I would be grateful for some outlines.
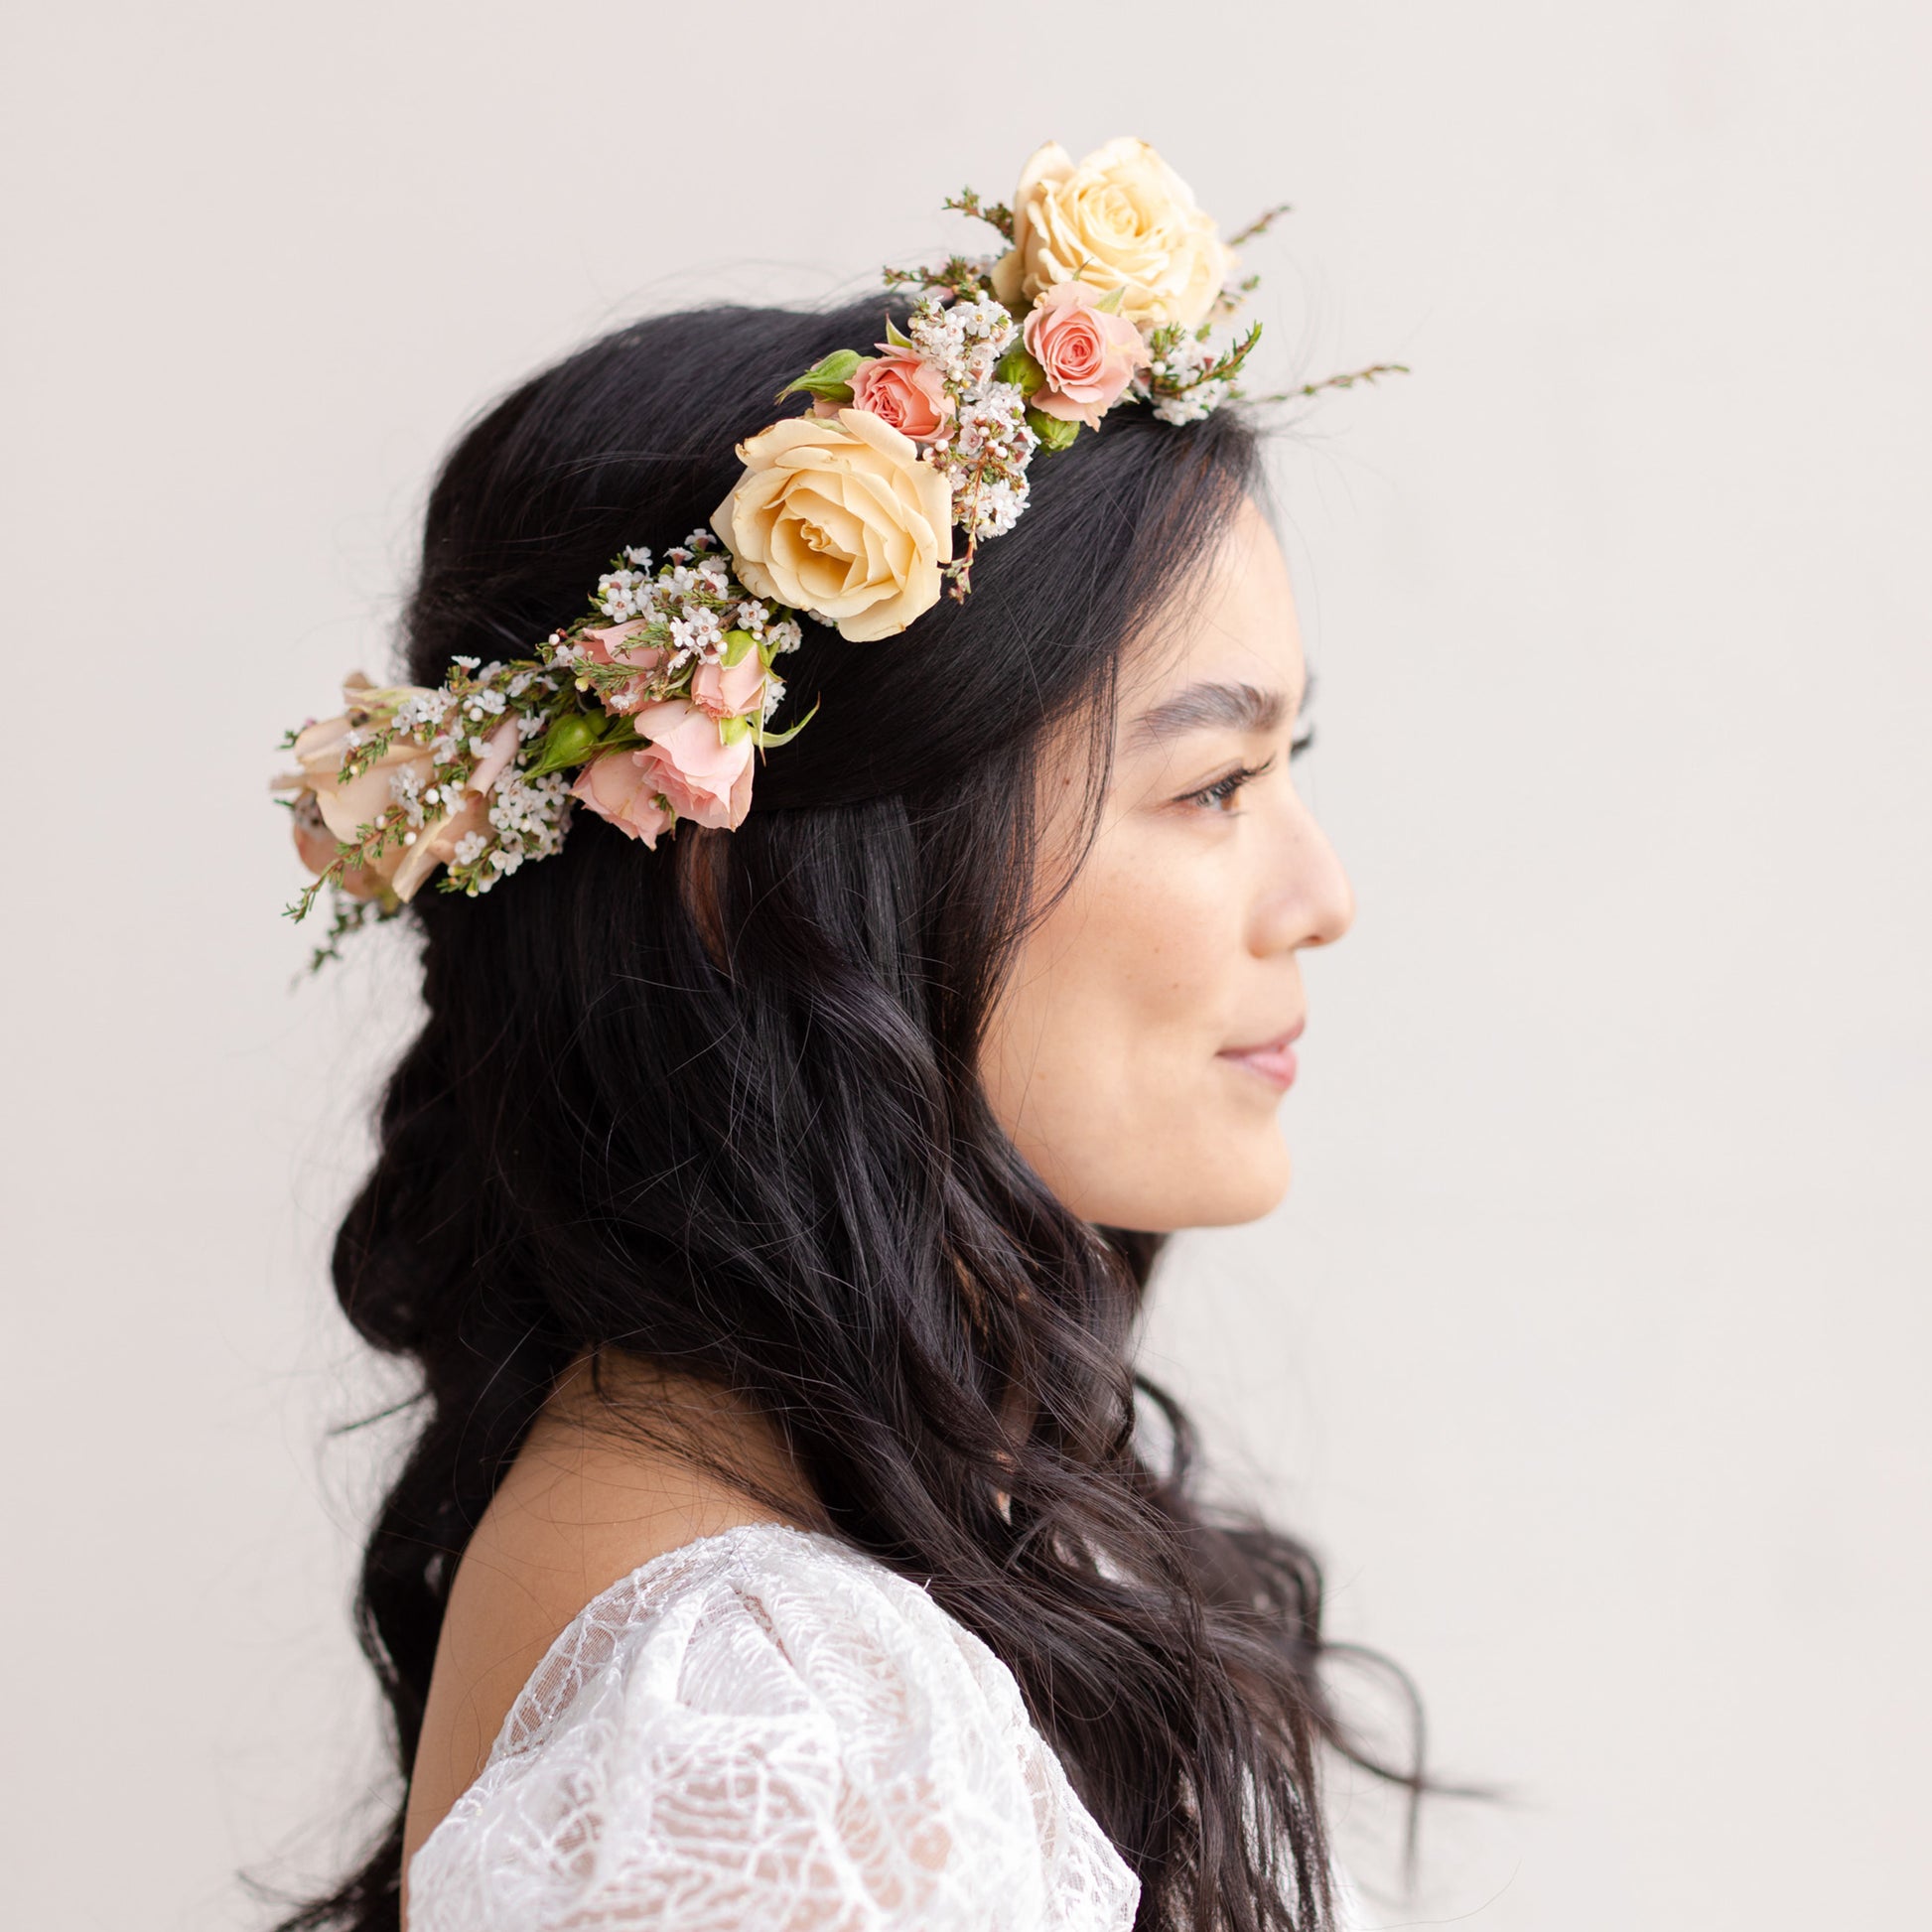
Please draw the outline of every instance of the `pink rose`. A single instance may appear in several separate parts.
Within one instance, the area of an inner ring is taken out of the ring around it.
[[[751,648],[737,665],[727,666],[717,662],[704,662],[694,674],[691,687],[692,702],[712,717],[757,716],[761,709],[766,672],[756,650]]]
[[[653,620],[639,619],[618,624],[586,629],[579,634],[578,641],[593,661],[606,664],[621,663],[633,665],[642,670],[654,669],[663,662],[665,653],[651,646],[635,646],[632,641],[647,628]]]
[[[1094,291],[1082,281],[1057,282],[1042,292],[1022,327],[1025,346],[1045,372],[1045,384],[1029,399],[1033,407],[1061,420],[1079,421],[1096,430],[1103,412],[1121,397],[1136,370],[1149,364],[1148,348],[1138,327],[1124,316],[1099,309]]]
[[[852,376],[853,407],[870,412],[909,438],[928,441],[935,437],[953,413],[953,400],[947,395],[940,373],[914,351],[881,344],[881,356],[862,361]]]
[[[659,834],[670,829],[675,816],[658,801],[656,782],[639,767],[635,755],[620,752],[596,759],[582,769],[572,787],[572,795],[630,837],[639,839],[653,850]]]
[[[666,797],[679,817],[721,829],[736,829],[748,814],[752,789],[754,746],[749,733],[728,743],[717,720],[680,699],[646,706],[633,718],[634,729],[650,743],[632,756],[649,783]]]
[[[639,674],[620,690],[603,694],[601,701],[606,709],[620,713],[631,711],[644,700],[648,678],[664,666],[668,653],[662,648],[633,642],[655,620],[645,619],[585,630],[577,639],[593,662],[630,666]]]

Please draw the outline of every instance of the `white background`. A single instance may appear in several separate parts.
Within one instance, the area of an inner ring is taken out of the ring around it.
[[[620,318],[717,294],[817,299],[961,231],[933,208],[964,181],[1001,196],[1037,140],[1153,139],[1230,227],[1280,198],[1298,212],[1255,251],[1276,375],[1399,356],[1414,376],[1322,406],[1280,463],[1294,561],[1321,683],[1313,796],[1353,871],[1363,910],[1349,943],[1313,964],[1293,1202],[1266,1226],[1193,1240],[1161,1287],[1148,1352],[1201,1407],[1226,1469],[1327,1552],[1336,1629],[1386,1646],[1422,1685],[1443,1769],[1510,1787],[1507,1807],[1437,1806],[1424,1823],[1425,1891],[1377,1920],[1567,1932],[1928,1924],[1927,1418],[1928,878],[1929,15],[1921,5],[1672,0],[903,8],[68,1],[14,11],[4,54],[8,867],[2,1889],[7,1922],[44,1929],[254,1926],[235,1868],[295,1883],[332,1865],[376,1763],[373,1706],[344,1612],[377,1443],[324,1439],[376,1390],[327,1298],[325,1243],[361,1159],[363,1106],[410,1014],[407,955],[378,941],[324,983],[293,985],[307,941],[278,917],[295,866],[262,789],[284,724],[327,707],[342,670],[381,664],[426,479],[460,421],[522,372]]]

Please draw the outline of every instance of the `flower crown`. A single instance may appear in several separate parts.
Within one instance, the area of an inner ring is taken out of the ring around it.
[[[1258,278],[1233,283],[1234,245],[1261,233],[1282,209],[1272,209],[1225,244],[1184,184],[1147,143],[1118,138],[1078,162],[1051,142],[1028,161],[1011,209],[967,191],[944,205],[992,225],[1009,244],[1003,253],[885,273],[888,288],[919,291],[903,332],[888,319],[875,355],[838,348],[778,392],[809,403],[737,446],[745,471],[710,522],[656,562],[648,549],[628,548],[599,581],[588,613],[513,662],[457,657],[440,688],[375,686],[357,673],[345,682],[345,713],[288,734],[298,769],[275,780],[292,808],[297,852],[316,877],[288,910],[298,921],[333,887],[337,918],[317,964],[356,925],[397,912],[441,867],[441,889],[475,896],[560,847],[574,800],[650,847],[681,820],[733,830],[749,812],[756,754],[780,746],[811,721],[770,729],[785,690],[775,663],[801,641],[801,615],[863,643],[899,633],[946,593],[965,599],[979,541],[1008,532],[1026,508],[1035,454],[1062,450],[1126,400],[1184,425],[1231,398],[1261,325],[1216,345],[1213,323],[1234,315]],[[1306,396],[1400,369],[1383,363],[1289,392]]]

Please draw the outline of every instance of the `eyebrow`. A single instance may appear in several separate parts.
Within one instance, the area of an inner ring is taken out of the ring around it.
[[[1130,727],[1129,743],[1136,746],[1157,744],[1198,729],[1218,729],[1264,734],[1278,730],[1289,714],[1289,695],[1279,690],[1264,690],[1247,684],[1199,683],[1185,688],[1143,714]],[[1302,698],[1305,707],[1312,695],[1311,675]]]

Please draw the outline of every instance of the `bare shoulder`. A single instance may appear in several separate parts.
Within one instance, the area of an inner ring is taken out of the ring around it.
[[[557,1637],[594,1598],[646,1563],[683,1546],[745,1524],[790,1520],[811,1527],[815,1514],[774,1435],[722,1398],[693,1385],[631,1370],[614,1405],[583,1386],[565,1386],[541,1416],[470,1541],[452,1586],[411,1780],[404,1850],[404,1865],[482,1769],[510,1708]],[[700,1438],[772,1492],[794,1495],[795,1507],[781,1511],[671,1444]],[[651,1405],[671,1427],[646,1433],[623,1427],[626,1405]],[[603,1396],[613,1393],[607,1370]]]

